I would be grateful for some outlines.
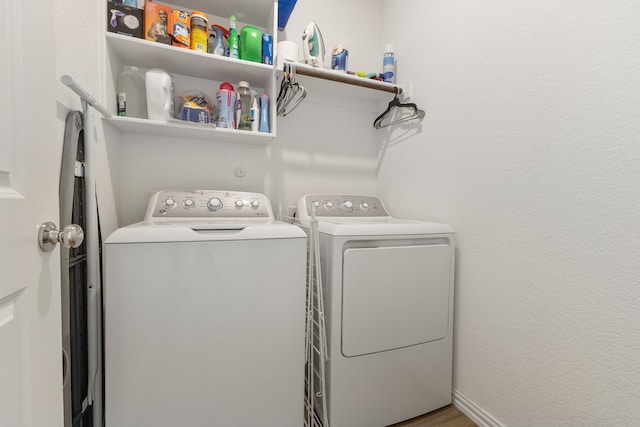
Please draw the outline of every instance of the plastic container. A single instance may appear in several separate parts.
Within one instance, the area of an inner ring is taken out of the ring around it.
[[[229,53],[229,57],[237,59],[239,58],[238,41],[238,35],[236,29],[236,18],[233,14],[230,18],[230,26],[228,39]]]
[[[262,34],[261,30],[254,26],[246,25],[241,29],[240,36],[240,45],[239,51],[240,55],[240,59],[246,60],[254,62],[262,63]]]
[[[267,94],[260,95],[260,119],[259,132],[270,133],[269,122],[269,98]]]
[[[389,83],[395,83],[395,69],[394,46],[391,44],[387,44],[385,47],[385,51],[383,61],[383,81]]]
[[[217,127],[220,128],[235,129],[234,113],[236,101],[236,95],[233,86],[228,82],[224,82],[220,84],[219,89],[216,94],[218,109]]]
[[[191,14],[191,25],[190,44],[191,50],[194,50],[207,53],[208,47],[208,17],[205,13],[198,11],[193,11]]]
[[[145,76],[146,84],[146,92],[148,116],[149,119],[167,122],[170,119],[174,117],[174,85],[173,78],[170,74],[163,70],[157,69],[152,69],[147,71]]]
[[[331,70],[346,71],[348,66],[348,51],[343,46],[339,44],[332,51]]]
[[[211,27],[211,33],[209,37],[210,45],[208,52],[215,55],[226,56],[226,49],[224,43],[224,30],[221,26],[213,25]]]
[[[237,130],[251,130],[251,91],[248,82],[244,81],[240,81],[238,85],[238,95],[240,107],[240,117],[237,126]]]
[[[118,115],[145,119],[148,118],[147,107],[147,101],[145,79],[142,73],[135,66],[130,69],[123,71],[118,75],[117,80]]]

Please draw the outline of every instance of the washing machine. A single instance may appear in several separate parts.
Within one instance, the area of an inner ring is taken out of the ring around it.
[[[321,419],[326,427],[382,427],[418,416],[451,403],[452,387],[452,348],[455,242],[455,233],[449,225],[400,219],[391,217],[380,198],[368,196],[315,194],[302,197],[298,202],[297,213],[299,223],[307,229],[314,216],[317,224],[328,353],[325,383],[328,420]]]
[[[155,427],[200,426],[249,427],[261,426],[298,427],[302,424],[304,398],[306,234],[298,226],[275,221],[269,200],[263,194],[229,191],[160,191],[151,197],[144,221],[115,231],[105,242],[104,329],[105,381],[105,427]]]

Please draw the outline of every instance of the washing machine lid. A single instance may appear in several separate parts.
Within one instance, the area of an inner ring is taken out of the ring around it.
[[[306,235],[302,229],[292,224],[275,221],[262,222],[222,221],[217,221],[169,222],[157,222],[145,221],[121,228],[113,232],[105,242],[106,244],[127,243],[193,242],[242,240],[279,239],[306,238]]]
[[[419,235],[450,234],[454,232],[450,225],[445,224],[401,219],[389,217],[379,218],[325,218],[318,219],[318,231],[323,234],[334,236],[373,236],[377,235],[381,236],[394,235]]]

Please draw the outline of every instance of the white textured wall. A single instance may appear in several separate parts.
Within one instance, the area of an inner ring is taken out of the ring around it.
[[[401,78],[414,84],[414,99],[428,111],[419,136],[398,142],[401,128],[386,136],[393,142],[385,150],[379,174],[379,191],[396,215],[451,223],[458,233],[454,383],[456,389],[505,426],[636,426],[640,424],[640,153],[640,6],[636,0],[609,2],[595,0],[539,1],[385,1],[384,17],[394,25],[384,30],[397,46]]]

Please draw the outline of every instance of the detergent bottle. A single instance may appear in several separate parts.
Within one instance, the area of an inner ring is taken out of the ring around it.
[[[216,95],[218,107],[218,114],[217,127],[231,129],[235,128],[235,122],[234,118],[236,99],[236,97],[234,89],[230,82],[222,82]]]
[[[238,41],[238,35],[236,29],[236,18],[233,14],[230,18],[230,25],[228,41],[229,49],[229,57],[237,59],[239,58]]]
[[[117,89],[118,115],[145,119],[148,118],[147,107],[146,87],[145,78],[139,69],[135,67],[131,68],[120,73],[117,78]]]

